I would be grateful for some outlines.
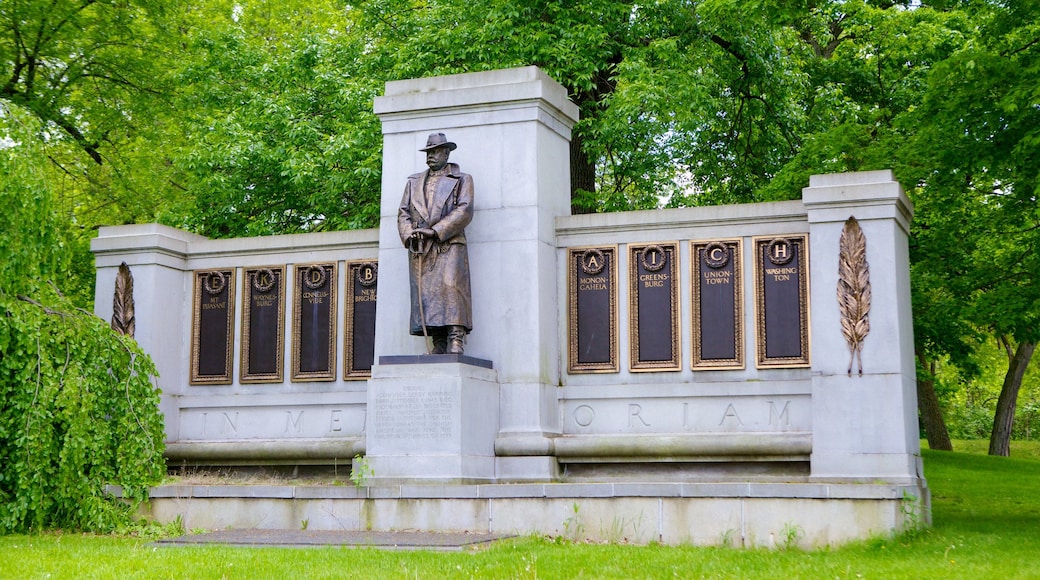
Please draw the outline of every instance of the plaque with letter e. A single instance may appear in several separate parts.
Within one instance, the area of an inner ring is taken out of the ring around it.
[[[616,264],[617,246],[568,249],[568,311],[569,341],[568,372],[575,373],[606,372],[618,372],[617,307],[616,290],[617,268]]]
[[[630,370],[634,372],[657,371],[677,371],[681,369],[681,344],[679,318],[678,263],[678,243],[628,245],[630,340]]]
[[[241,347],[241,383],[283,382],[284,371],[284,266],[247,268],[244,273]]]
[[[294,270],[292,353],[291,381],[335,381],[336,341],[336,290],[337,282],[336,265],[332,263],[295,265]]]
[[[344,350],[344,380],[359,380],[369,378],[374,360],[375,325],[378,273],[378,265],[374,262],[353,262],[346,265],[346,284]]]
[[[757,366],[761,368],[790,367],[803,367],[809,365],[809,326],[808,265],[807,236],[803,234],[793,236],[753,239],[755,271]]]
[[[234,310],[234,291],[235,269],[194,271],[192,340],[190,370],[190,385],[211,385],[228,384],[232,383]]]
[[[743,369],[745,365],[743,331],[743,294],[742,241],[738,239],[691,242],[692,270],[692,370],[707,370]]]

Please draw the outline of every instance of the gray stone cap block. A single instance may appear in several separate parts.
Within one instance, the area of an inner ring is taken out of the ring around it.
[[[374,261],[378,251],[378,229],[278,235],[214,240],[182,230],[158,224],[139,224],[126,226],[101,227],[98,236],[91,241],[91,251],[98,256],[153,253],[166,254],[182,259],[194,259],[219,258],[225,262],[244,257],[254,256],[265,264],[271,260],[270,256],[276,254],[304,254],[325,251],[337,252],[351,250],[369,254]],[[294,261],[307,262],[325,258],[304,257]]]
[[[837,221],[843,222],[852,214],[860,220],[871,219],[897,219],[907,227],[913,216],[913,206],[905,192],[890,170],[817,175],[810,177],[810,186],[802,190],[802,199],[808,215],[808,220],[813,223]]]
[[[682,239],[696,238],[695,228],[712,228],[725,230],[729,237],[783,233],[799,233],[808,231],[805,206],[799,200],[789,201],[685,208],[663,209],[561,216],[555,218],[558,246],[586,245],[589,237],[602,234],[616,242],[635,241],[644,241],[656,232],[680,232]],[[718,237],[712,234],[704,237]]]
[[[461,354],[434,354],[430,355],[399,355],[379,356],[379,365],[414,365],[458,363],[468,365],[476,366],[488,369],[492,369],[493,365],[492,361]]]
[[[384,96],[375,98],[373,108],[376,115],[389,115],[406,112],[420,112],[432,109],[443,109],[534,100],[542,101],[561,113],[572,124],[578,120],[580,110],[568,99],[566,89],[536,66],[526,67],[386,82]]]
[[[150,489],[150,498],[238,498],[297,499],[458,499],[623,498],[628,497],[689,498],[894,500],[912,496],[917,497],[928,488],[923,480],[899,483],[874,482],[870,483],[848,482],[844,483],[719,481],[675,483],[659,482],[633,483],[555,483],[533,484],[435,485],[391,485],[356,488],[352,485],[308,486],[268,485],[164,485]],[[122,496],[120,487],[110,486],[107,491],[116,496]]]

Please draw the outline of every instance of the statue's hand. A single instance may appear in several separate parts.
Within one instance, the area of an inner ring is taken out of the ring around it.
[[[436,231],[431,228],[421,228],[413,231],[412,237],[423,238],[437,239]]]

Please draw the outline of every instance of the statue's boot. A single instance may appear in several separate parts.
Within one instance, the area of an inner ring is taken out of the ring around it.
[[[448,348],[447,352],[450,354],[463,354],[464,350],[465,330],[464,326],[454,325],[449,327],[448,337]]]
[[[448,336],[443,334],[440,334],[432,336],[432,340],[433,344],[432,354],[444,354],[447,352],[448,342]]]

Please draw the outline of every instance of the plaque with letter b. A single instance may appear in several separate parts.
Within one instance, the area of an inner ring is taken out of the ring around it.
[[[346,287],[344,347],[344,380],[360,380],[370,377],[374,358],[375,322],[377,304],[378,264],[369,260],[365,262],[351,262],[346,265]]]
[[[807,234],[754,238],[757,359],[758,368],[783,367],[804,367],[810,365],[809,336],[809,318],[808,251]]]
[[[213,385],[230,384],[232,380],[234,325],[234,299],[235,269],[194,271],[192,338],[190,372],[190,385]]]
[[[295,265],[294,269],[292,368],[291,381],[335,381],[336,341],[336,298],[337,276],[335,263]]]
[[[585,248],[568,248],[568,313],[569,339],[568,372],[574,373],[597,372],[618,372],[617,300],[616,295],[617,268],[616,264],[617,246]]]

